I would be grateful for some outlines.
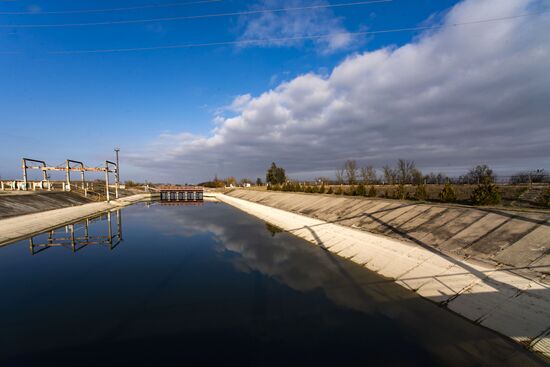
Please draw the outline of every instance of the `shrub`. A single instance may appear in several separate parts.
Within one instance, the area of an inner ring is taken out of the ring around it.
[[[542,196],[542,204],[547,207],[550,207],[550,187],[548,187],[544,192]]]
[[[425,184],[417,185],[417,186],[415,190],[414,197],[418,200],[426,200],[428,197],[426,186]]]
[[[343,191],[341,187],[339,187],[334,190],[334,194],[338,195],[342,195],[343,193]]]
[[[355,186],[351,185],[348,189],[344,191],[344,195],[353,196],[357,195],[356,194],[356,190]]]
[[[439,194],[439,199],[444,202],[455,202],[457,198],[456,199],[456,194],[451,184],[447,182],[442,190]]]
[[[359,196],[365,196],[366,194],[366,189],[364,185],[363,184],[359,184],[356,189],[356,195]]]
[[[318,193],[323,194],[325,193],[325,187],[323,182],[322,184],[318,189]]]
[[[370,197],[375,197],[377,196],[376,187],[375,189],[374,185],[371,185],[367,196]]]
[[[329,188],[326,193],[329,194],[333,194],[333,190],[332,187],[329,187]]]
[[[396,199],[403,200],[407,198],[407,192],[406,194],[405,188],[403,184],[399,184],[397,188],[394,193],[394,199]]]
[[[483,183],[477,186],[473,191],[471,195],[471,200],[474,205],[498,205],[501,201],[501,196],[498,188],[496,185],[492,184],[490,180],[485,179]]]

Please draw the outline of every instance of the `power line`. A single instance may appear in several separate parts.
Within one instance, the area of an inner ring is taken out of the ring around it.
[[[238,16],[280,12],[310,10],[328,8],[347,7],[371,4],[380,3],[386,3],[394,0],[370,0],[364,1],[342,3],[330,4],[320,4],[308,6],[280,8],[276,9],[267,9],[232,12],[196,15],[158,18],[128,20],[108,21],[98,22],[76,23],[40,24],[0,24],[0,28],[50,28],[73,27],[130,24],[134,24],[166,21],[189,20]]]
[[[87,54],[112,53],[147,51],[193,48],[219,46],[241,45],[262,44],[262,43],[292,41],[325,39],[340,35],[359,36],[404,32],[420,31],[438,29],[445,27],[454,27],[495,22],[509,20],[536,15],[538,15],[550,12],[549,10],[539,12],[522,14],[503,17],[483,19],[447,24],[387,29],[383,30],[354,32],[341,32],[328,34],[272,38],[248,40],[224,41],[217,42],[199,43],[146,47],[106,49],[83,50],[63,51],[52,51],[47,53],[54,55]]]
[[[137,10],[157,8],[164,8],[177,7],[200,4],[211,3],[217,3],[225,0],[199,0],[197,1],[193,1],[173,3],[159,4],[152,4],[139,6],[127,7],[112,8],[94,9],[72,10],[58,11],[43,11],[35,12],[31,11],[17,12],[11,12],[1,11],[0,15],[44,15],[67,14],[101,13],[106,12],[113,12],[133,10]]]

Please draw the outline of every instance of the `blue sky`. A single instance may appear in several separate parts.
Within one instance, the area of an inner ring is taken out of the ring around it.
[[[92,166],[113,157],[112,147],[121,146],[123,163],[127,164],[126,178],[175,181],[179,182],[208,179],[215,174],[255,177],[262,174],[260,167],[273,160],[289,160],[276,150],[265,156],[248,152],[244,157],[237,154],[232,161],[226,150],[215,148],[218,157],[200,165],[201,156],[208,161],[210,152],[197,152],[193,159],[200,167],[186,173],[190,163],[174,162],[186,149],[186,142],[166,140],[166,135],[177,134],[182,140],[211,138],[217,121],[237,116],[244,110],[229,107],[238,96],[249,95],[254,98],[309,72],[326,79],[336,67],[355,55],[373,52],[390,46],[394,49],[419,41],[420,32],[407,32],[370,36],[351,37],[344,45],[331,46],[315,40],[246,46],[239,45],[111,53],[51,54],[57,51],[137,48],[252,39],[400,28],[441,22],[457,1],[401,0],[336,8],[307,10],[270,14],[142,23],[50,28],[23,28],[11,25],[85,23],[233,12],[330,3],[316,0],[290,1],[268,0],[258,2],[235,0],[163,8],[91,13],[59,14],[40,14],[46,12],[124,7],[173,2],[144,0],[112,1],[0,1],[0,12],[29,11],[33,14],[0,14],[0,118],[2,122],[0,133],[0,174],[2,178],[20,177],[19,165],[21,156],[43,159],[55,165],[67,158],[82,160]],[[333,170],[330,162],[309,165],[289,164],[290,171],[305,177]],[[398,158],[389,153],[386,158],[362,150],[361,154],[347,153],[350,157],[367,162],[372,158],[375,165]],[[455,167],[468,166],[472,160],[440,162]],[[425,161],[426,168],[439,168],[437,161]],[[336,159],[345,160],[346,153],[334,153]],[[229,151],[240,149],[239,142],[234,142]],[[175,150],[159,149],[159,145],[171,145]],[[479,18],[490,18],[491,14],[480,13]],[[541,160],[534,165],[547,164]]]

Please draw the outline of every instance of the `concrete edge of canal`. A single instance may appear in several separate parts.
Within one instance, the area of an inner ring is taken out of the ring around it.
[[[208,193],[221,201],[280,228],[342,257],[349,259],[446,308],[476,323],[505,335],[535,352],[550,359],[550,287],[540,281],[526,277],[501,267],[492,267],[485,264],[453,258],[433,248],[355,229],[219,193]]]
[[[110,210],[130,205],[151,198],[151,194],[138,194],[106,202],[96,202],[75,206],[51,210],[30,214],[18,216],[0,220],[0,247],[16,241],[42,233],[51,229],[55,228]]]

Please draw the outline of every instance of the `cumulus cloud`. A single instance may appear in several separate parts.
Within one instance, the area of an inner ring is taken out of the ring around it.
[[[244,95],[235,98],[233,116],[217,116],[217,127],[207,136],[180,135],[159,137],[153,148],[159,158],[153,163],[162,169],[179,165],[198,179],[210,178],[215,171],[220,175],[256,176],[262,174],[270,161],[276,161],[296,175],[309,176],[331,172],[347,158],[380,166],[401,157],[413,159],[424,169],[441,168],[449,172],[479,163],[489,163],[498,168],[511,170],[549,165],[550,111],[550,14],[544,13],[497,22],[453,27],[453,23],[530,13],[542,4],[536,0],[465,0],[454,7],[444,16],[442,28],[419,35],[414,41],[401,47],[389,47],[350,56],[338,65],[326,76],[311,73],[299,76],[257,96]]]

